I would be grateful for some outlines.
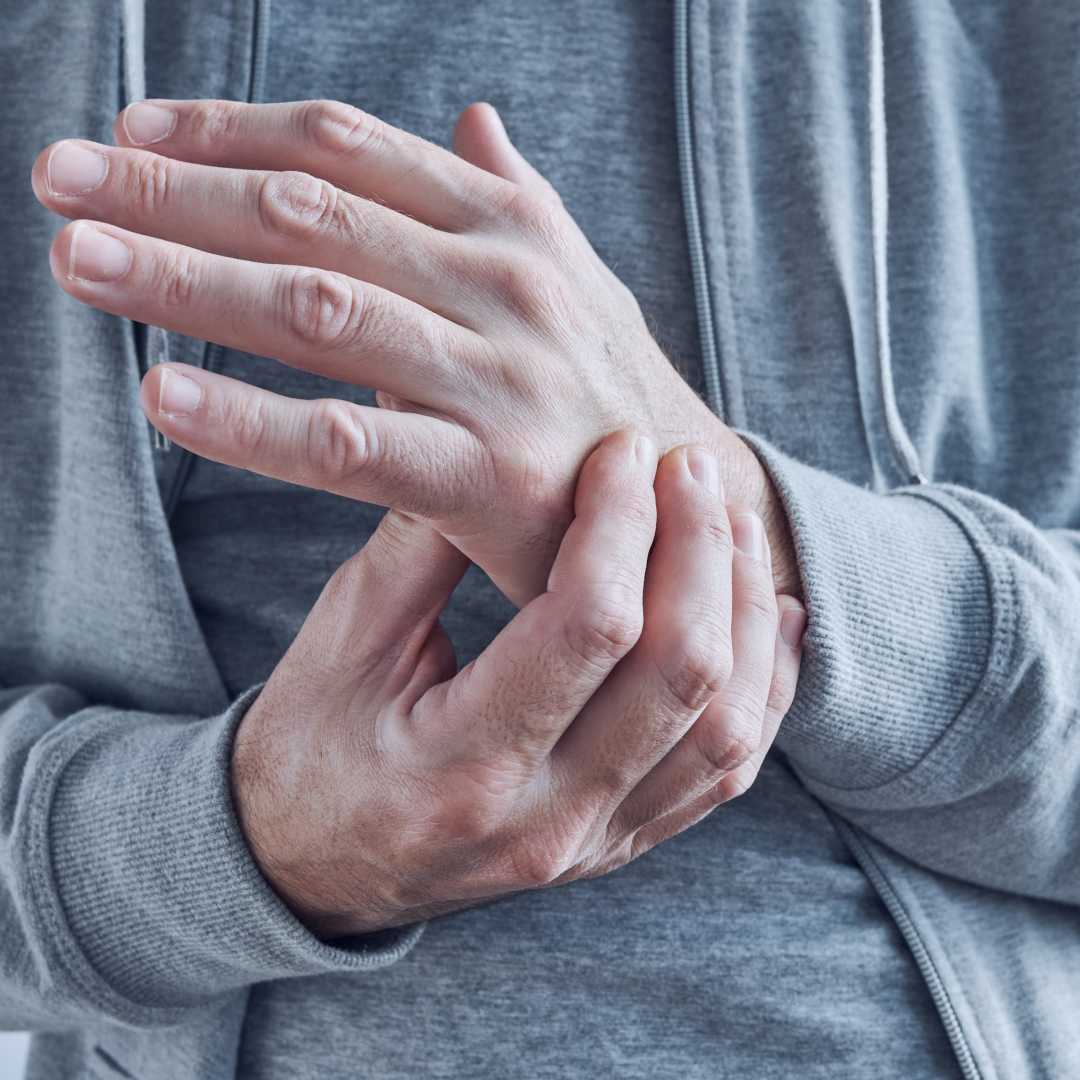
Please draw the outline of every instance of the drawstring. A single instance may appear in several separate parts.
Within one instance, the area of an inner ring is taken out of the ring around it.
[[[867,50],[869,58],[869,111],[871,216],[876,357],[885,426],[893,456],[910,483],[921,484],[929,482],[922,471],[917,452],[905,427],[897,406],[892,371],[889,316],[887,247],[888,217],[888,189],[883,36],[880,0],[867,0]]]
[[[145,38],[145,0],[122,0],[123,16],[123,53],[124,91],[125,105],[143,99],[146,95],[145,64],[144,42]]]

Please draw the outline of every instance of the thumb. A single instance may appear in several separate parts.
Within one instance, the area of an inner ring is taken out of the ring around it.
[[[468,560],[424,521],[399,511],[388,511],[365,546],[337,569],[327,583],[301,630],[323,665],[342,666],[361,677],[376,667],[383,672],[404,658],[411,665],[423,649],[446,603],[468,566]]]
[[[453,141],[454,152],[460,157],[478,167],[528,189],[557,197],[551,184],[526,160],[512,143],[494,106],[484,101],[469,105],[462,113],[455,126]]]

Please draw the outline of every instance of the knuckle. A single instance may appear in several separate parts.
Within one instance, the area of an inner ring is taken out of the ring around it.
[[[545,835],[537,832],[528,832],[518,837],[504,849],[507,866],[514,885],[527,888],[540,888],[554,884],[569,877],[580,877],[583,869],[582,849],[583,830],[575,826],[582,836]]]
[[[327,182],[302,171],[269,172],[256,181],[256,201],[260,220],[264,230],[292,241],[308,241],[322,232],[327,224],[335,218],[337,211],[337,189]]]
[[[320,350],[330,350],[348,345],[358,337],[361,305],[354,285],[344,276],[328,271],[303,270],[286,272],[281,307],[288,330],[306,346]]]
[[[495,805],[495,801],[473,795],[468,798],[456,798],[443,803],[434,822],[435,831],[442,841],[465,846],[474,850],[482,850],[491,844],[503,826],[503,816],[501,808]]]
[[[623,598],[602,600],[589,604],[583,599],[573,617],[568,620],[565,629],[567,647],[590,668],[605,668],[618,661],[633,649],[642,634],[643,616],[640,599],[631,597],[629,589],[625,589]]]
[[[225,101],[206,101],[193,106],[188,113],[186,119],[187,134],[194,140],[206,143],[212,143],[235,136],[239,113],[235,105]]]
[[[301,122],[304,132],[311,141],[322,149],[336,155],[374,154],[387,137],[387,127],[382,121],[368,113],[341,102],[330,100],[315,100],[304,104],[301,113]]]
[[[627,760],[623,757],[606,757],[590,767],[589,783],[594,795],[600,798],[595,812],[599,814],[611,796],[630,791],[639,779],[639,770],[634,767],[636,762]]]
[[[551,238],[559,235],[561,229],[563,212],[561,202],[557,197],[553,198],[555,188],[550,188],[550,193],[544,190],[538,191],[519,187],[508,195],[502,205],[503,216],[510,220],[517,228],[542,238]]]
[[[227,399],[222,403],[225,414],[225,426],[235,447],[243,458],[257,457],[266,439],[267,419],[264,406],[259,397],[234,400]]]
[[[743,582],[738,600],[741,615],[748,616],[756,621],[759,620],[771,626],[778,622],[778,608],[771,576],[763,565],[759,572],[748,576]]]
[[[731,671],[725,661],[725,654],[711,642],[705,643],[700,634],[691,634],[673,651],[672,659],[660,666],[659,671],[667,691],[677,704],[688,712],[699,712],[726,684]]]
[[[761,729],[761,718],[756,710],[740,699],[734,699],[706,723],[697,723],[692,730],[694,745],[709,770],[718,774],[729,773],[743,765],[759,747]]]
[[[538,844],[526,842],[514,848],[509,856],[512,876],[515,884],[525,888],[540,888],[554,883],[565,871],[565,865],[556,852],[548,850]]]
[[[316,401],[311,411],[306,436],[307,457],[314,474],[322,479],[340,483],[347,480],[371,461],[373,454],[372,439],[358,413],[349,403],[331,399]]]
[[[759,770],[749,768],[747,763],[728,774],[711,789],[710,800],[714,805],[720,805],[745,795],[756,779]]]
[[[183,248],[177,248],[159,261],[152,287],[153,291],[163,306],[170,309],[186,307],[198,292],[200,276],[197,261],[192,252]]]
[[[509,309],[530,324],[544,324],[558,318],[558,313],[564,309],[556,275],[543,260],[528,260],[517,257],[493,259],[486,264],[486,287],[500,307]]]
[[[151,153],[140,153],[131,166],[129,174],[128,195],[131,203],[146,217],[157,216],[164,212],[170,201],[177,177],[178,164],[173,160]]]

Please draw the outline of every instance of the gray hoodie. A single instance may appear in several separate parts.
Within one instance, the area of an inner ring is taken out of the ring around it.
[[[848,4],[691,3],[675,4],[676,97],[683,190],[707,395],[720,414],[755,446],[778,486],[793,527],[811,621],[801,684],[777,745],[804,784],[826,806],[911,947],[966,1075],[1007,1078],[1080,1076],[1080,863],[1075,856],[1080,742],[1075,721],[1080,649],[1080,449],[1075,282],[1080,264],[1080,216],[1071,207],[1080,121],[1074,105],[1080,25],[1065,5],[924,2]],[[417,927],[347,950],[321,945],[286,917],[251,862],[235,824],[226,781],[230,736],[256,689],[229,703],[177,569],[135,389],[134,339],[126,323],[83,310],[43,288],[44,218],[23,221],[27,166],[39,145],[76,129],[101,139],[120,101],[86,100],[84,86],[117,87],[118,38],[96,50],[72,50],[120,18],[115,3],[88,0],[53,27],[47,8],[23,8],[5,23],[5,71],[26,70],[25,42],[48,80],[51,108],[26,104],[27,124],[4,123],[0,202],[10,235],[0,285],[9,316],[0,331],[9,389],[0,404],[2,590],[0,594],[0,994],[9,1023],[43,1028],[112,1023],[111,1050],[136,1075],[155,1078],[228,1076],[250,983],[296,975],[356,971],[395,962],[418,942]],[[235,44],[236,64],[257,68],[258,33]],[[85,354],[125,358],[107,370],[80,362]],[[128,48],[128,87],[139,66]]]

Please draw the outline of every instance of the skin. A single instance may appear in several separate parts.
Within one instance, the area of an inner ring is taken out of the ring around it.
[[[197,101],[166,103],[172,126],[146,149],[132,146],[150,135],[135,104],[114,125],[118,147],[68,140],[43,150],[32,171],[34,190],[44,205],[78,221],[58,233],[50,253],[55,277],[72,296],[95,307],[379,390],[381,410],[337,400],[295,401],[187,365],[158,365],[143,382],[146,415],[172,440],[204,457],[423,516],[520,606],[539,593],[572,513],[574,482],[584,459],[606,434],[628,425],[648,434],[662,449],[698,442],[715,452],[728,498],[754,509],[767,525],[777,592],[800,593],[787,523],[775,492],[754,452],[698,399],[652,339],[632,294],[599,259],[548,183],[515,151],[491,106],[471,105],[456,124],[454,154],[335,101],[262,105]],[[72,145],[104,157],[96,187],[76,176],[75,193],[63,195]],[[200,400],[184,413],[167,402],[180,374],[196,383]],[[116,250],[101,261],[102,233]]]
[[[55,278],[73,297],[101,309],[378,390],[379,409],[336,399],[297,401],[183,364],[158,365],[144,379],[141,398],[149,419],[173,441],[210,459],[395,508],[362,551],[338,570],[238,730],[232,777],[240,820],[261,870],[299,917],[325,937],[396,925],[515,892],[608,872],[683,829],[751,785],[795,692],[804,617],[789,532],[775,493],[754,453],[698,400],[650,337],[633,296],[598,258],[549,185],[514,149],[491,106],[471,106],[457,122],[453,154],[339,103],[160,102],[170,122],[155,134],[136,105],[117,118],[115,148],[70,139],[45,149],[33,167],[33,188],[43,204],[76,221],[59,232],[49,253]],[[459,674],[437,618],[468,561],[477,562],[522,610],[479,659]]]
[[[756,523],[745,511],[730,517],[718,494],[694,477],[689,461],[701,448],[677,448],[657,467],[654,446],[622,431],[606,439],[585,464],[576,497],[576,516],[565,535],[544,592],[524,607],[481,656],[455,676],[452,649],[436,619],[468,562],[443,537],[420,520],[391,511],[363,550],[338,569],[238,730],[233,761],[234,788],[242,824],[261,870],[300,918],[327,938],[413,922],[517,892],[606,874],[683,830],[751,785],[795,691],[801,654],[778,633],[778,609],[801,611],[795,599],[774,597],[770,565],[732,542],[751,543]]]

